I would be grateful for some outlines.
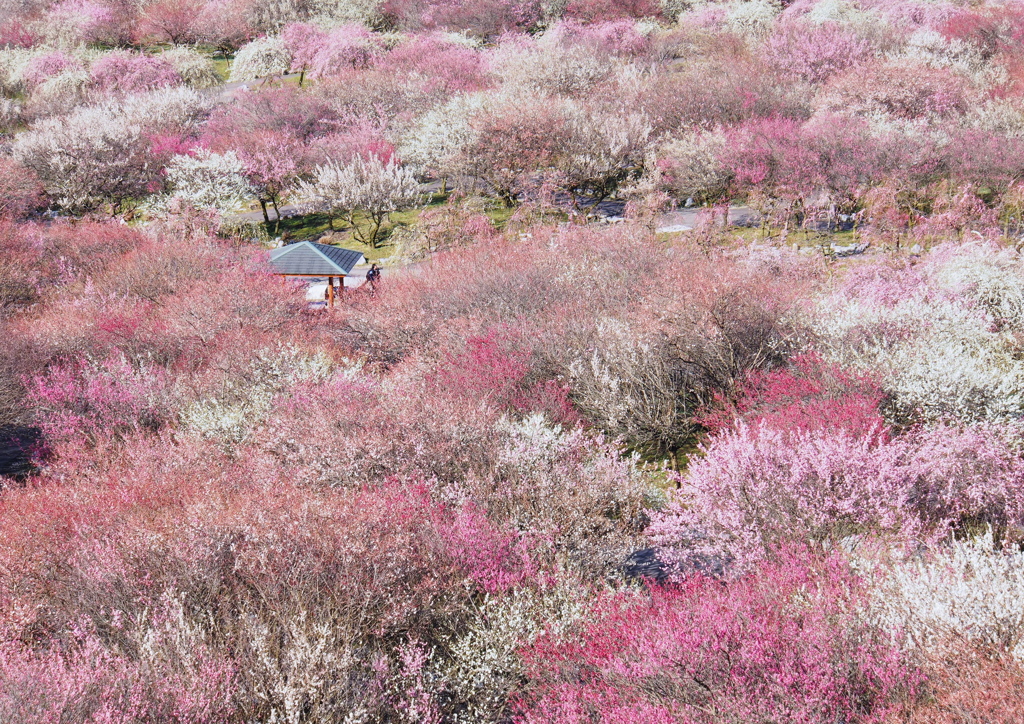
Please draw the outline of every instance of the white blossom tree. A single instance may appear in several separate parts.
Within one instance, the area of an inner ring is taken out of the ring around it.
[[[143,125],[98,107],[82,108],[68,116],[46,119],[16,138],[12,151],[15,158],[35,171],[41,179],[48,194],[61,206],[73,212],[90,211],[109,201],[115,214],[125,209],[131,200],[145,195],[148,187],[157,180],[158,169],[153,168]]]
[[[291,64],[291,57],[282,40],[276,36],[269,36],[254,40],[241,48],[235,57],[231,67],[230,81],[252,81],[287,73]]]
[[[13,157],[36,172],[50,197],[67,210],[78,212],[94,210],[109,202],[114,215],[130,210],[160,183],[160,169],[151,154],[150,138],[153,134],[172,129],[181,132],[194,126],[209,107],[210,102],[191,90],[178,88],[144,94],[96,106],[80,108],[65,116],[45,119],[16,137],[12,150]]]
[[[178,46],[167,51],[162,55],[172,64],[184,83],[190,87],[197,89],[206,89],[219,85],[222,81],[212,60],[187,47]]]
[[[966,640],[996,647],[1024,663],[1024,552],[1000,549],[994,542],[990,530],[977,539],[953,542],[949,548],[936,551],[929,555],[896,563],[877,587],[873,612],[894,630],[901,632],[926,650],[935,650],[952,644],[959,646]]]
[[[445,104],[426,113],[413,126],[400,144],[398,151],[401,158],[420,173],[442,179],[442,192],[446,190],[448,179],[468,172],[469,168],[466,163],[466,152],[476,140],[478,132],[473,125],[473,117],[484,110],[487,101],[483,94],[462,94],[454,97]]]
[[[657,155],[662,167],[661,177],[666,191],[676,198],[682,200],[692,199],[695,203],[709,206],[720,202],[727,197],[732,176],[730,171],[720,159],[726,147],[726,137],[720,132],[695,132],[670,141],[663,145]]]
[[[880,268],[874,279],[844,286],[821,301],[812,320],[818,350],[833,362],[879,374],[892,398],[892,414],[902,423],[925,421],[995,422],[1018,424],[1024,412],[1024,363],[1020,355],[1020,339],[1024,331],[1024,262],[1015,251],[987,243],[941,246],[929,253],[911,273]]]
[[[624,182],[638,177],[642,168],[645,150],[653,129],[645,114],[616,106],[589,106],[572,102],[564,108],[570,136],[560,160],[559,167],[563,174],[565,188],[569,192],[575,207],[580,209],[580,202],[586,199],[589,204],[596,204],[612,196]]]
[[[244,166],[232,150],[222,154],[215,154],[201,148],[193,155],[178,155],[172,158],[166,170],[168,184],[172,195],[196,208],[211,208],[221,212],[232,211],[243,205],[254,193],[246,177]]]
[[[373,248],[378,246],[381,230],[391,213],[414,206],[419,201],[419,186],[412,171],[393,162],[384,162],[375,156],[367,160],[358,157],[348,165],[330,164],[317,167],[314,171],[312,180],[300,184],[296,193],[299,208],[306,213],[326,213],[332,220],[336,217],[342,218],[352,228],[354,237]]]

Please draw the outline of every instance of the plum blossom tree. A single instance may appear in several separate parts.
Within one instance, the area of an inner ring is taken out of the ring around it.
[[[235,153],[230,151],[217,155],[204,149],[199,149],[192,155],[180,155],[172,158],[166,170],[169,193],[196,208],[212,208],[222,212],[234,210],[241,206],[245,200],[252,198],[253,193],[245,174],[246,169]]]
[[[526,680],[518,706],[520,718],[526,724],[579,722],[589,719],[627,724],[684,721],[705,724],[720,721],[766,722],[791,721],[874,721],[901,710],[905,698],[912,697],[922,678],[886,633],[858,620],[858,608],[865,598],[864,585],[837,556],[819,562],[789,549],[741,580],[728,585],[698,574],[678,587],[653,587],[642,596],[619,595],[600,599],[584,614],[582,622],[559,633],[542,636],[526,650]]]
[[[159,169],[151,156],[154,136],[170,129],[180,134],[194,131],[194,124],[208,109],[209,101],[193,91],[185,89],[167,89],[95,106],[79,108],[66,116],[45,119],[17,138],[13,151],[13,156],[37,173],[48,194],[61,206],[76,211],[93,210],[108,202],[115,213],[130,210],[149,193],[157,189],[160,181]]]
[[[200,36],[199,23],[204,3],[200,0],[156,0],[146,4],[140,15],[138,33],[143,38],[152,38],[160,42],[168,42],[175,45],[196,43]]]
[[[448,179],[468,173],[471,165],[468,150],[478,136],[472,121],[473,117],[484,109],[485,98],[478,94],[469,95],[459,94],[443,105],[426,113],[418,119],[399,144],[398,152],[401,158],[420,173],[442,179],[442,188],[446,189]]]
[[[552,103],[542,95],[529,92],[515,92],[486,104],[483,112],[473,117],[471,123],[476,136],[464,152],[474,175],[484,179],[507,206],[512,206],[525,185],[529,183],[533,174],[554,168],[560,150],[565,148],[570,135],[563,105]]]
[[[256,32],[253,28],[249,12],[251,5],[250,0],[205,0],[195,25],[199,32],[201,40],[211,44],[225,57],[242,46],[246,42],[252,39]]]
[[[875,371],[895,403],[890,414],[899,423],[928,420],[1012,422],[1019,419],[1024,403],[1019,393],[1023,371],[1015,355],[1017,330],[1021,328],[1020,263],[1015,252],[986,243],[941,247],[927,255],[924,265],[916,269],[876,266],[850,275],[840,287],[820,301],[814,326],[820,335],[818,349],[827,358],[850,368]]]
[[[694,556],[715,556],[733,561],[740,571],[766,556],[781,542],[806,542],[827,547],[850,535],[891,535],[901,546],[943,538],[956,528],[989,521],[1003,531],[1024,521],[1024,497],[1019,486],[1024,467],[1004,440],[1005,430],[983,428],[962,430],[940,427],[881,441],[876,435],[842,431],[784,431],[771,428],[763,421],[754,428],[745,424],[710,441],[703,458],[692,465],[668,508],[656,515],[650,531],[668,560],[684,563]]]
[[[496,36],[508,31],[529,29],[541,19],[541,3],[537,0],[472,0],[468,2],[453,0],[385,0],[380,6],[380,12],[385,25],[410,30],[438,28],[465,32],[479,37]]]
[[[564,12],[565,17],[579,20],[588,23],[598,23],[618,20],[624,18],[647,18],[656,17],[661,14],[661,6],[652,0],[571,0],[566,6]]]
[[[43,187],[35,173],[27,167],[11,159],[1,159],[0,164],[0,216],[11,218],[20,218],[41,206],[44,198]]]
[[[920,64],[911,66],[876,61],[866,66],[835,75],[827,83],[815,100],[817,107],[835,112],[906,119],[957,117],[963,115],[969,107],[970,90],[963,79],[949,70]]]
[[[232,63],[230,81],[252,81],[287,73],[291,65],[291,58],[283,40],[276,36],[267,36],[253,41],[240,48]]]
[[[790,22],[779,26],[766,42],[765,52],[770,62],[788,73],[814,84],[821,83],[833,75],[846,69],[869,55],[870,47],[865,40],[851,33],[834,23],[796,23]]]
[[[159,56],[154,57],[122,51],[115,51],[104,56],[92,64],[90,71],[91,80],[95,87],[105,94],[130,94],[144,92],[177,84],[181,79],[174,65],[166,58]]]
[[[900,632],[918,646],[932,653],[950,653],[945,647],[958,647],[968,640],[1024,662],[1024,612],[1018,603],[1024,589],[1024,554],[1010,547],[1004,549],[994,539],[992,529],[987,529],[982,535],[930,551],[918,559],[895,555],[896,560],[879,568],[872,610],[874,615],[892,630]],[[870,559],[861,563],[867,567],[874,566]]]
[[[427,92],[438,94],[440,98],[447,100],[456,93],[474,92],[481,89],[485,83],[485,73],[482,62],[482,55],[477,48],[444,34],[430,34],[411,37],[392,48],[380,61],[380,66],[408,77],[421,83],[426,82]]]
[[[309,25],[300,23],[287,26],[282,30],[281,39],[291,56],[290,71],[301,73],[300,86],[307,71],[312,78],[320,78],[338,74],[351,68],[364,68],[370,64],[375,54],[373,35],[362,25],[343,25],[326,32]]]
[[[652,127],[648,119],[642,113],[629,111],[624,108],[571,104],[566,107],[568,141],[560,151],[555,167],[561,174],[559,182],[570,194],[575,209],[579,210],[584,202],[588,205],[597,204],[614,195],[622,184],[639,176]]]
[[[118,20],[112,7],[92,0],[65,0],[49,8],[42,19],[42,33],[51,45],[59,47],[73,48],[83,44],[109,38]]]
[[[212,60],[190,48],[184,47],[175,47],[163,53],[163,57],[170,62],[184,84],[194,89],[207,89],[219,85],[223,80],[220,76]]]
[[[539,41],[519,36],[510,36],[489,53],[488,61],[491,73],[499,78],[505,86],[523,88],[543,93],[554,93],[570,96],[581,96],[612,75],[615,67],[614,58],[601,49],[587,43],[561,42],[558,35],[553,35],[550,40]]]
[[[377,248],[382,227],[392,212],[412,207],[420,198],[419,185],[410,169],[401,166],[393,161],[385,162],[375,156],[365,159],[357,156],[347,165],[328,164],[314,169],[312,180],[300,184],[296,191],[302,207],[309,211],[325,213],[332,218],[338,215],[348,223],[357,239],[373,248]],[[365,218],[365,229],[360,221]]]
[[[158,179],[158,171],[150,163],[148,141],[142,123],[100,108],[83,108],[66,117],[44,120],[18,138],[13,151],[15,157],[38,174],[48,194],[61,206],[73,211],[88,211],[110,202],[115,214],[130,208],[133,202],[144,197]]]
[[[244,166],[249,183],[255,192],[262,209],[265,222],[269,224],[268,202],[274,207],[279,222],[280,218],[278,203],[281,196],[297,178],[303,158],[303,145],[290,134],[271,130],[249,132],[233,140],[238,157]]]
[[[54,51],[30,57],[20,71],[20,76],[23,82],[30,88],[34,88],[49,79],[62,73],[82,69],[82,63],[75,58],[61,51]]]
[[[691,199],[696,204],[712,206],[728,199],[731,190],[732,172],[722,161],[727,140],[723,132],[696,132],[666,142],[657,152],[655,163],[660,174],[661,185],[677,200],[685,202]]]

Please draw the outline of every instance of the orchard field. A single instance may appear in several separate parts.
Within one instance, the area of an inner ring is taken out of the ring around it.
[[[8,0],[0,13],[0,723],[39,724],[1021,724],[1024,708],[1024,2],[999,0]],[[304,282],[274,276],[268,250],[306,239],[358,251],[384,269],[380,281],[346,290],[333,309],[309,302]]]

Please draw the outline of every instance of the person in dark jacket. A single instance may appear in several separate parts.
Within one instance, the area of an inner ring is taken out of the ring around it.
[[[372,264],[370,269],[366,272],[366,281],[370,284],[371,290],[376,290],[377,284],[381,274],[381,272],[376,264]]]

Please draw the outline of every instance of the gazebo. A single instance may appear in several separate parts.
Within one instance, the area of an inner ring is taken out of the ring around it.
[[[309,241],[303,241],[272,250],[269,261],[274,273],[283,277],[311,277],[328,279],[328,306],[334,308],[334,277],[340,277],[342,291],[344,287],[344,278],[350,274],[353,268],[365,261],[363,255],[359,252]]]

